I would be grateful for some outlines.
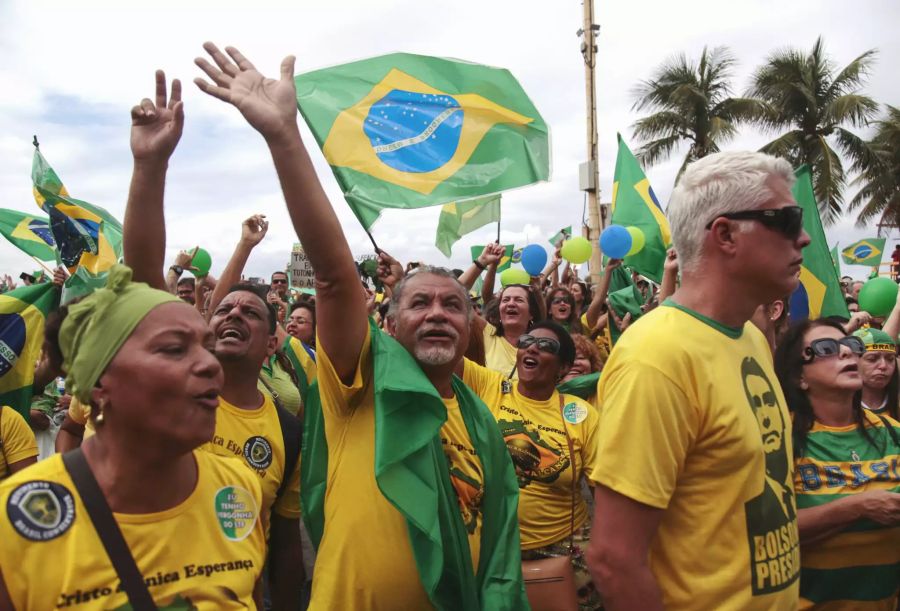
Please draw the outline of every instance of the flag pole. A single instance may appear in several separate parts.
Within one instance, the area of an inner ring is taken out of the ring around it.
[[[35,262],[52,276],[55,272],[49,268],[40,260],[34,256],[33,255],[29,255]]]
[[[502,211],[498,210],[497,231],[497,239],[496,241],[498,245],[500,242],[501,216],[501,212]]]
[[[380,254],[382,251],[378,246],[369,230],[364,228],[364,230],[366,234],[370,240],[374,248],[374,250],[376,254]]]

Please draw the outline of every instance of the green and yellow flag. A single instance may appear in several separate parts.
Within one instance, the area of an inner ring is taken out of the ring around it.
[[[571,225],[561,229],[548,240],[554,247],[557,247],[568,238],[572,237],[572,226]]]
[[[443,206],[439,219],[436,235],[436,247],[447,257],[451,257],[453,244],[463,236],[487,224],[500,221],[500,193],[484,197],[447,204]]]
[[[549,132],[546,124],[515,78],[506,70],[460,61],[410,54],[396,53],[311,72],[295,77],[299,108],[328,161],[351,209],[367,230],[375,222],[384,208],[418,208],[473,198],[545,180],[549,177]]]
[[[868,238],[855,242],[841,251],[843,262],[849,265],[879,266],[882,259],[886,241],[884,238]]]
[[[42,261],[56,261],[56,256],[55,242],[47,219],[13,210],[0,209],[0,233],[14,245],[26,253]]]
[[[795,171],[796,181],[792,189],[794,197],[803,210],[803,226],[811,241],[802,251],[803,262],[801,266],[800,283],[790,298],[789,309],[791,320],[816,319],[822,317],[834,316],[849,317],[849,313],[827,243],[814,194],[811,174],[808,166],[804,165]]]
[[[59,301],[59,291],[49,282],[22,287],[0,295],[0,404],[11,407],[28,419],[31,399],[35,365],[40,355],[44,336],[45,319],[50,312],[57,308]]]
[[[504,253],[497,267],[496,274],[504,271],[510,267],[512,263],[516,262],[514,256],[516,252],[513,245],[503,245]],[[473,261],[483,252],[485,245],[477,245],[470,247],[470,252]]]
[[[58,261],[72,273],[79,265],[94,274],[104,272],[117,262],[121,255],[122,245],[122,224],[104,209],[71,197],[58,176],[39,151],[35,147],[32,170],[33,190],[37,205],[49,215],[51,233],[56,244]]]
[[[619,134],[618,139],[618,151],[615,169],[612,197],[612,223],[628,227],[632,226],[641,229],[645,237],[645,245],[641,251],[624,259],[625,265],[657,283],[661,283],[667,250],[671,244],[671,233],[668,222],[650,184],[636,159]]]

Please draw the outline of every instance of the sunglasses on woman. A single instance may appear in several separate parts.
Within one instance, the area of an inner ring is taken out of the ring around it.
[[[753,220],[759,222],[768,228],[777,231],[789,239],[796,239],[803,230],[803,209],[799,206],[790,206],[778,209],[750,210],[721,214],[709,221],[705,228],[709,230],[716,219],[725,218],[732,220]]]
[[[563,297],[559,297],[561,298],[555,298],[551,300],[551,305],[555,305],[566,304],[572,305],[568,298]]]
[[[803,350],[804,356],[803,363],[808,364],[812,362],[817,358],[824,358],[836,356],[840,353],[840,349],[842,345],[848,347],[853,354],[860,356],[865,353],[865,344],[861,338],[854,336],[847,336],[839,340],[831,338],[825,338],[814,340]]]
[[[519,337],[517,341],[517,348],[522,349],[528,349],[531,345],[536,344],[539,351],[554,355],[558,354],[560,347],[560,343],[556,340],[551,338],[535,337],[528,334],[524,334]]]

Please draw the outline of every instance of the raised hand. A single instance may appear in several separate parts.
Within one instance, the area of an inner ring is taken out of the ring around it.
[[[212,43],[207,41],[203,46],[217,65],[213,66],[205,58],[195,58],[195,64],[202,69],[214,84],[199,77],[193,80],[203,92],[235,106],[250,124],[268,140],[283,135],[288,129],[296,129],[297,100],[293,74],[295,58],[289,55],[282,61],[280,80],[265,78],[235,47],[225,47],[228,57]]]
[[[484,266],[495,265],[499,264],[505,251],[504,247],[495,242],[486,245],[478,259]]]
[[[242,228],[241,241],[251,246],[255,246],[260,243],[265,236],[267,232],[269,224],[265,219],[265,215],[260,214],[256,214],[243,221]]]
[[[405,275],[401,264],[386,252],[382,251],[377,254],[378,263],[377,274],[384,285],[392,289]]]
[[[179,142],[183,129],[184,117],[180,81],[176,78],[172,83],[171,96],[167,96],[166,78],[162,69],[155,72],[156,86],[155,101],[145,98],[131,110],[132,124],[130,142],[134,159],[167,162]]]

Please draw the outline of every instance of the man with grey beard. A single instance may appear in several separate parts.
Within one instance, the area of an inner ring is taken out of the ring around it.
[[[453,373],[467,346],[472,308],[466,292],[450,271],[426,267],[397,284],[389,306],[387,327],[394,340],[370,323],[357,268],[339,222],[316,175],[298,130],[293,58],[284,59],[279,80],[266,79],[233,47],[225,54],[209,42],[204,47],[216,65],[202,58],[195,61],[215,85],[197,78],[199,89],[236,107],[267,142],[295,230],[314,270],[316,283],[317,337],[317,385],[307,406],[302,463],[303,516],[318,550],[310,609],[528,609],[521,574],[517,517],[518,490],[515,474],[500,432],[484,404]]]

